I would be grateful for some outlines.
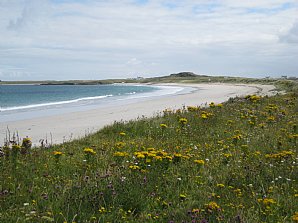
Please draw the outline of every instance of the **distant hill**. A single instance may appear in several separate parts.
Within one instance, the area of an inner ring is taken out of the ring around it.
[[[180,72],[178,73],[170,74],[171,77],[196,77],[200,75],[195,74],[192,72]]]

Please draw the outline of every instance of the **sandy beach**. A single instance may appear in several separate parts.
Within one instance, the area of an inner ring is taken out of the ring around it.
[[[27,136],[31,138],[34,145],[40,145],[40,140],[46,140],[51,144],[57,144],[65,142],[85,136],[98,130],[107,125],[111,124],[115,121],[126,121],[135,119],[139,117],[151,117],[166,109],[177,109],[183,106],[192,106],[203,105],[207,103],[213,102],[217,103],[227,101],[230,97],[241,96],[252,94],[267,95],[274,94],[273,90],[275,86],[267,85],[247,85],[225,84],[166,84],[169,85],[175,85],[192,87],[201,90],[195,90],[191,93],[170,95],[148,98],[141,101],[133,101],[121,106],[112,105],[102,108],[51,116],[17,121],[4,122],[0,123],[0,145],[2,145],[9,129],[10,133],[18,132],[19,137],[22,138]]]

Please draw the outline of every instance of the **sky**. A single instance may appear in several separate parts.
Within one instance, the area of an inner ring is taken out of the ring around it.
[[[114,78],[131,78],[139,76],[146,77],[161,76],[184,71],[191,71],[197,74],[255,77],[279,77],[283,75],[298,77],[298,0],[115,0],[0,0],[0,80],[55,80],[86,79],[90,80]]]

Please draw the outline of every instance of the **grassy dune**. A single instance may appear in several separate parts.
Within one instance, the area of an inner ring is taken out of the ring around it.
[[[0,85],[3,84],[26,84],[49,85],[98,85],[102,84],[125,83],[173,83],[226,83],[249,84],[264,84],[275,85],[278,90],[283,90],[298,91],[298,77],[280,78],[252,78],[238,77],[222,76],[218,76],[198,75],[191,72],[182,72],[165,76],[148,78],[132,79],[134,78],[122,79],[116,79],[94,80],[75,80],[55,81],[51,80],[45,81],[0,81]]]
[[[125,123],[117,123],[83,139],[48,148],[30,148],[30,139],[24,139],[20,146],[9,144],[3,149],[0,159],[0,222],[217,222],[298,222],[298,173],[297,169],[298,107],[297,93],[291,93],[270,97],[248,96],[244,98],[234,98],[223,104],[210,104],[209,108],[186,107],[173,111],[165,111],[153,119],[142,118]]]

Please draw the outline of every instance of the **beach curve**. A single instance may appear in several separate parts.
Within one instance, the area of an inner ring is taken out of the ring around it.
[[[39,145],[42,140],[46,141],[50,144],[58,144],[80,138],[95,132],[107,125],[113,124],[116,121],[126,121],[133,120],[139,117],[152,117],[166,109],[177,109],[183,106],[201,106],[211,102],[218,103],[223,102],[232,97],[248,95],[248,94],[269,95],[274,94],[274,85],[265,85],[225,84],[221,83],[199,84],[174,84],[158,84],[156,85],[172,86],[191,87],[197,90],[182,94],[166,95],[157,97],[147,98],[140,101],[132,101],[128,104],[116,105],[109,105],[106,107],[84,111],[80,111],[63,114],[17,121],[2,122],[0,128],[0,145],[3,145],[4,141],[7,137],[8,129],[10,134],[17,133],[19,138],[28,137],[32,138],[33,145]]]

